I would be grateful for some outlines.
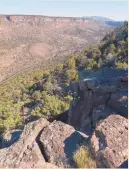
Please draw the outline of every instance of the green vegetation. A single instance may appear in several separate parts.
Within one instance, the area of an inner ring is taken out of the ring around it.
[[[69,109],[69,104],[72,99],[72,98],[65,90],[65,85],[64,86],[61,84],[65,84],[65,78],[64,80],[61,75],[59,79],[59,74],[61,73],[61,69],[60,68],[60,73],[57,73],[57,70],[49,71],[40,70],[40,71],[29,73],[23,73],[14,78],[13,78],[5,83],[0,85],[0,131],[1,133],[7,130],[21,127],[30,119],[34,117],[44,117],[49,118],[65,111]],[[25,112],[26,108],[29,111]],[[63,68],[62,71],[64,71]]]
[[[104,66],[109,67],[123,68],[127,68],[128,62],[128,22],[125,22],[123,26],[121,27],[115,28],[115,30],[106,35],[103,39],[98,46],[94,47],[90,47],[86,49],[78,55],[75,57],[76,65],[80,68],[86,69],[90,71],[95,71],[99,69]]]
[[[128,64],[125,62],[121,63],[123,62],[117,62],[116,67],[118,69],[128,69]]]
[[[127,64],[128,60],[128,22],[125,21],[124,25],[121,27],[115,28],[115,30],[109,33],[109,34],[105,36],[100,45],[100,49],[102,52],[102,53],[103,58],[107,58],[105,57],[110,53],[115,57],[113,58],[117,61],[115,62],[123,62],[121,63],[126,62]]]
[[[65,64],[68,69],[75,69],[76,62],[75,62],[74,58],[71,58],[67,59]]]
[[[60,73],[61,71],[62,73],[63,68],[63,64],[58,64],[56,68],[56,71]]]
[[[90,155],[89,156],[88,150],[85,146],[81,146],[74,154],[73,159],[75,163],[77,168],[96,168],[96,163]]]
[[[65,75],[67,83],[68,82],[70,82],[70,80],[76,80],[77,78],[77,71],[74,69],[69,69],[71,70],[66,70]]]
[[[61,63],[48,70],[42,70],[29,73],[23,73],[0,85],[0,133],[10,129],[17,128],[21,127],[33,117],[44,117],[48,118],[56,115],[65,111],[69,109],[69,104],[72,98],[69,94],[70,93],[69,89],[69,85],[70,81],[76,81],[78,78],[78,70],[85,69],[89,71],[95,71],[102,68],[103,65],[116,67],[118,69],[122,68],[126,69],[128,66],[128,24],[126,21],[123,27],[117,28],[112,32],[105,36],[99,45],[95,47],[90,47],[78,54],[71,56],[66,60],[64,64]]]

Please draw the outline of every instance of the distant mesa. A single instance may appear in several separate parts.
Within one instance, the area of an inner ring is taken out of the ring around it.
[[[112,19],[100,16],[84,16],[84,18],[92,19],[98,21],[107,22],[105,21],[110,21],[115,22],[115,20],[112,20]]]
[[[124,21],[116,21],[112,19],[100,16],[84,16],[84,18],[85,18],[97,21],[106,23],[107,25],[112,27],[121,26],[124,24]]]

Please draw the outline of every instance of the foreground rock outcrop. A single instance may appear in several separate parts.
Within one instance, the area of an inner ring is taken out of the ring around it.
[[[41,144],[44,148],[45,155],[48,161],[49,162],[58,166],[61,167],[69,168],[70,167],[75,167],[74,163],[72,160],[73,154],[81,143],[87,139],[86,136],[83,135],[79,132],[75,131],[75,129],[71,126],[63,123],[59,121],[55,121],[43,129],[45,130],[41,133],[40,140]]]
[[[25,127],[20,137],[19,136],[19,140],[10,146],[6,148],[0,149],[0,167],[23,168],[53,168],[64,167],[66,168],[71,167],[75,167],[75,165],[72,159],[73,154],[81,143],[86,140],[87,140],[87,137],[79,132],[75,131],[73,127],[62,122],[57,121],[53,121],[51,124],[45,119],[42,118],[34,122],[28,123]]]
[[[38,146],[36,142],[36,138],[39,133],[45,126],[49,124],[49,122],[48,121],[44,119],[40,119],[40,120],[33,122],[30,123],[26,126],[25,126],[24,130],[21,135],[18,141],[13,144],[9,147],[8,148],[0,149],[0,167],[38,167],[42,167],[45,165],[45,161]]]
[[[90,150],[92,154],[99,163],[100,167],[105,168],[116,168],[120,166],[128,157],[128,120],[125,118],[119,115],[110,115],[99,124],[96,128],[89,142],[89,150]]]
[[[70,152],[64,152],[68,150],[68,147],[65,147],[65,140],[67,143],[67,140],[66,139],[70,137],[75,131],[73,127],[68,125],[64,125],[64,123],[55,121],[45,128],[41,134],[40,139],[41,144],[44,149],[45,155],[46,155],[46,159],[51,163],[53,163],[59,166],[71,167],[70,166],[70,161],[67,157],[67,153],[72,153]],[[70,144],[69,147],[70,149]]]

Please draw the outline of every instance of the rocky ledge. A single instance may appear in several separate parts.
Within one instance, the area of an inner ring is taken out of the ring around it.
[[[8,148],[4,148],[0,149],[0,168],[6,167],[17,168],[25,168],[29,167],[30,168],[52,168],[63,167],[67,168],[71,167],[75,167],[75,165],[72,159],[73,153],[78,147],[81,143],[83,141],[87,139],[85,135],[81,133],[76,131],[73,127],[69,125],[59,121],[54,121],[50,123],[45,119],[42,118],[38,120],[33,122],[28,123],[25,127],[22,133],[16,142],[12,144],[11,139],[10,141],[10,145]]]
[[[74,99],[71,103],[69,113],[67,110],[66,115],[62,114],[50,122],[43,118],[33,122],[28,123],[25,127],[23,131],[19,130],[13,131],[8,135],[9,139],[3,139],[1,143],[0,156],[0,167],[13,168],[57,168],[61,167],[66,168],[73,168],[78,167],[73,157],[80,147],[85,146],[92,157],[96,163],[96,167],[105,168],[127,168],[128,162],[127,163],[128,153],[128,135],[127,102],[127,87],[128,79],[126,70],[120,70],[106,69],[101,72],[97,72],[91,73],[82,72],[79,82],[71,84],[71,90],[73,91],[73,95]],[[64,120],[66,123],[59,121],[65,117],[69,118]]]
[[[98,118],[99,122],[100,120],[105,118],[111,114],[118,114],[126,118],[128,117],[128,71],[123,69],[119,70],[109,68],[105,68],[101,71],[89,73],[86,71],[81,72],[79,78],[80,78],[79,82],[76,82],[71,84],[71,88],[73,95],[74,99],[71,103],[70,110],[68,114],[69,116],[69,124],[73,126],[77,129],[79,130],[83,130],[84,133],[85,131],[85,126],[87,129],[87,123],[91,121],[95,123]]]

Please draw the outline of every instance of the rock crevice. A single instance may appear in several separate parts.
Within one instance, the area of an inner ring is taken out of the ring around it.
[[[84,121],[90,116],[92,116],[93,111],[91,110],[96,107],[102,105],[111,109],[117,113],[115,114],[118,114],[122,116],[127,118],[128,116],[128,112],[127,108],[128,100],[127,94],[128,92],[127,88],[128,84],[127,76],[128,74],[127,70],[122,70],[124,69],[118,70],[110,68],[104,68],[104,70],[100,72],[93,72],[88,74],[84,71],[80,73],[80,78],[79,83],[74,84],[76,83],[71,84],[71,89],[75,98],[72,102],[70,107],[69,114],[69,118],[68,120],[71,125],[78,129],[81,129],[84,124]]]
[[[90,152],[96,161],[99,161],[98,167],[105,168],[116,168],[120,166],[128,157],[128,130],[127,126],[128,122],[127,117],[128,119],[128,88],[127,90],[128,82],[128,71],[123,69],[119,70],[110,68],[105,68],[100,72],[96,72],[88,73],[84,71],[80,73],[80,79],[75,88],[75,83],[71,84],[71,89],[73,93],[74,98],[70,106],[70,109],[68,115],[68,123],[73,126],[77,130],[81,131],[89,136],[88,148]]]

